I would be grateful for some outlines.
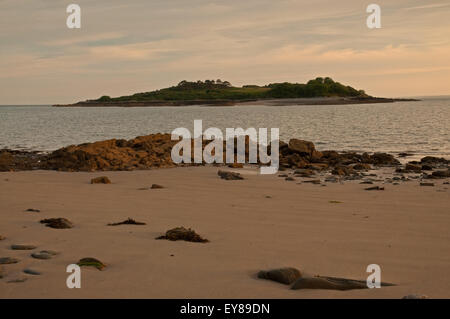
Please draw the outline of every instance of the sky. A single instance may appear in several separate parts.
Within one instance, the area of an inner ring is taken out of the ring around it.
[[[319,76],[328,77],[376,96],[400,97],[450,94],[450,0],[372,0],[368,1],[352,0],[229,0],[225,1],[205,0],[0,0],[0,104],[41,104],[70,103],[99,97],[103,95],[118,96],[153,90],[174,85],[183,80],[223,79],[237,86],[248,84],[262,85],[277,82],[293,82],[304,83]],[[76,2],[81,8],[81,29],[69,29],[66,25],[66,6]],[[381,29],[369,29],[366,24],[367,15],[366,8],[371,2],[381,6]]]

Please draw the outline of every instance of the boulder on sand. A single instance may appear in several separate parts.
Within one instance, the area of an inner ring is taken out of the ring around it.
[[[91,184],[111,184],[111,182],[109,178],[105,176],[100,176],[102,177],[98,177],[91,179]]]
[[[295,268],[289,267],[285,268],[283,268],[275,269],[267,271],[261,271],[257,274],[258,278],[270,280],[278,282],[284,284],[288,285],[291,284],[301,277],[301,272]]]
[[[39,222],[43,224],[44,224],[48,227],[58,229],[66,229],[73,228],[73,223],[68,220],[65,218],[52,218],[48,219],[44,219]]]

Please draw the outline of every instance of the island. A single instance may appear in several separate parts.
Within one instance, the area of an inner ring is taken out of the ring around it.
[[[221,80],[189,81],[182,81],[175,86],[158,90],[113,98],[105,95],[97,99],[82,101],[72,104],[56,104],[55,107],[100,107],[117,106],[126,107],[149,106],[185,106],[192,105],[215,106],[256,105],[328,105],[351,104],[384,103],[390,103],[400,101],[418,101],[413,99],[398,99],[374,97],[366,94],[364,90],[358,90],[350,86],[341,84],[328,77],[319,77],[304,84],[296,83],[274,83],[262,86],[254,85],[245,85],[241,87],[232,86],[230,82]]]

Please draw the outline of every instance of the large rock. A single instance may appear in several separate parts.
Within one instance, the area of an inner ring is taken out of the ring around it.
[[[291,139],[288,145],[288,149],[293,153],[299,154],[299,155],[303,157],[307,157],[311,160],[314,161],[318,160],[322,157],[322,153],[317,151],[316,150],[314,144],[312,143],[313,142],[296,139]]]
[[[70,171],[95,171],[120,170],[147,169],[153,167],[170,167],[175,166],[171,159],[171,153],[172,147],[179,141],[171,141],[171,134],[154,134],[146,136],[141,136],[128,141],[115,139],[69,146],[58,150],[50,154],[44,162],[43,168]]]
[[[257,276],[262,279],[266,279],[278,282],[284,284],[288,285],[291,284],[301,277],[301,272],[295,268],[289,267],[288,268],[272,269],[274,270],[264,271],[260,271]]]

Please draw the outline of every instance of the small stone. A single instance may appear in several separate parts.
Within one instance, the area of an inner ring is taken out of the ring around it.
[[[274,270],[264,271],[260,271],[257,276],[261,279],[266,279],[278,282],[284,284],[288,285],[292,283],[301,277],[301,272],[295,268],[289,267],[288,268],[272,269]]]
[[[4,267],[0,267],[0,279],[4,278],[5,274],[5,272]]]
[[[164,239],[172,241],[182,240],[192,242],[198,242],[205,243],[210,241],[208,240],[203,238],[199,235],[193,230],[189,228],[190,229],[187,229],[183,227],[178,227],[167,231],[165,235],[163,236],[158,237],[155,239]]]
[[[40,275],[42,274],[38,271],[32,269],[26,268],[28,269],[24,269],[23,272],[30,275]]]
[[[90,257],[86,257],[88,258],[84,258],[80,259],[77,265],[81,267],[86,266],[90,267],[94,267],[101,271],[105,269],[106,267],[106,265],[97,259]]]
[[[222,179],[229,180],[241,180],[245,179],[241,176],[241,174],[235,172],[231,172],[219,170],[218,173],[218,174]]]
[[[434,187],[434,183],[426,183],[422,182],[421,184],[420,182],[420,186]]]
[[[0,258],[0,264],[14,264],[19,262],[20,260],[15,258],[7,257],[4,257]]]
[[[366,188],[364,189],[368,191],[375,190],[381,190],[379,191],[386,189],[383,187],[375,186],[373,187]]]
[[[163,189],[164,187],[164,186],[157,184],[152,184],[151,189]]]
[[[289,176],[286,174],[279,174],[278,177],[282,178],[286,178]]]
[[[32,245],[11,245],[11,249],[14,250],[32,250],[37,248],[36,246]]]
[[[321,184],[321,181],[316,179],[317,180],[306,180],[302,182],[304,183],[309,183],[318,185]]]
[[[58,229],[66,229],[73,228],[73,223],[68,220],[65,218],[52,218],[50,219],[45,219],[40,221],[40,223],[45,224],[46,224],[47,227]]]
[[[286,177],[285,180],[288,181],[295,181],[295,178],[291,177]]]
[[[36,259],[45,260],[51,259],[53,256],[53,255],[45,251],[42,251],[38,253],[32,253],[31,256]]]
[[[53,256],[59,255],[59,252],[54,251],[50,250],[43,250],[39,253],[46,254]]]
[[[109,178],[105,176],[100,176],[102,177],[98,177],[91,179],[91,184],[111,184],[111,182]]]
[[[36,212],[37,213],[41,211],[38,209],[37,209],[30,208],[25,211],[27,212]]]
[[[6,237],[0,235],[0,241],[3,240],[7,239],[6,238]]]

